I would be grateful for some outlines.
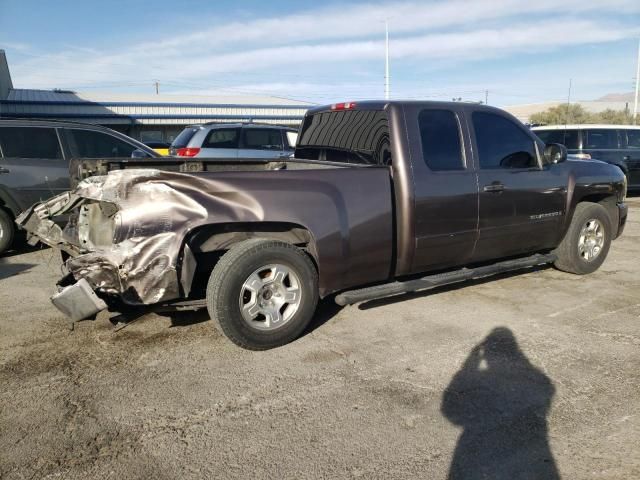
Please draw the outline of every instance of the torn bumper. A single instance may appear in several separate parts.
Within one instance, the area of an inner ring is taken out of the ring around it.
[[[17,218],[16,222],[33,238],[69,254],[63,266],[75,283],[71,285],[62,281],[61,291],[51,299],[59,310],[75,320],[91,317],[104,308],[123,305],[144,306],[177,299],[188,294],[191,278],[178,268],[178,262],[191,262],[191,253],[182,240],[192,224],[207,217],[207,210],[182,190],[188,178],[179,174],[163,174],[154,170],[121,170],[102,177],[92,177],[81,182],[77,188],[30,208]],[[63,229],[55,220],[64,214],[69,219]],[[193,276],[193,268],[187,272]]]
[[[85,279],[81,279],[74,284],[64,287],[56,294],[51,297],[52,304],[60,311],[74,321],[82,320],[93,317],[99,312],[107,308],[107,304],[103,300],[99,298]]]

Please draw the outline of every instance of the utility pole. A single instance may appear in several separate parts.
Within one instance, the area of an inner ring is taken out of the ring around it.
[[[637,123],[638,105],[639,86],[640,80],[640,42],[639,40],[638,49],[638,53],[637,66],[635,82],[635,90],[634,109],[633,122],[634,126]]]
[[[485,105],[488,105],[488,97],[489,91],[487,90],[485,90]]]
[[[388,20],[385,20],[385,81],[384,85],[385,91],[385,99],[389,101],[390,95],[390,85],[389,62],[389,39]]]
[[[157,96],[159,93],[159,81],[156,81],[154,82],[156,94]]]
[[[567,103],[567,109],[565,117],[565,130],[567,125],[569,117],[570,110],[571,92],[572,83],[572,79],[570,77],[569,82],[568,92]]]

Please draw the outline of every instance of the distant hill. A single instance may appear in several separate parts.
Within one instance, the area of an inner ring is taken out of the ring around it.
[[[630,92],[628,93],[610,93],[594,101],[613,102],[634,102],[634,92]]]

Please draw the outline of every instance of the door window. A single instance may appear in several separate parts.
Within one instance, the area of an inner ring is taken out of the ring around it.
[[[618,143],[618,132],[614,129],[589,129],[585,130],[586,136],[585,144],[583,148],[594,149],[615,149],[619,148]]]
[[[62,152],[56,131],[52,128],[30,127],[0,127],[0,141],[1,149],[5,157],[48,159],[62,159]]]
[[[207,136],[201,148],[235,149],[238,148],[238,128],[226,129],[213,129]]]
[[[474,112],[472,116],[480,164],[480,168],[485,169],[503,168],[507,169],[520,168],[533,168],[538,166],[537,157],[534,142],[524,130],[513,122],[503,116],[486,112]]]
[[[97,131],[78,129],[67,129],[71,153],[72,156],[78,158],[108,158],[131,157],[132,153],[137,147],[109,134]]]
[[[462,170],[465,168],[462,153],[459,125],[456,116],[452,111],[442,110],[424,110],[419,113],[418,119],[421,137],[423,157],[427,165],[430,169],[435,171]]]
[[[244,149],[271,150],[283,150],[282,136],[280,130],[276,129],[246,128],[243,131],[243,138]]]
[[[579,149],[579,130],[563,130],[535,130],[534,132],[545,144],[554,143],[564,144],[567,149]]]
[[[640,129],[634,130],[636,129],[631,129],[626,131],[627,137],[627,148],[632,149],[640,149]]]

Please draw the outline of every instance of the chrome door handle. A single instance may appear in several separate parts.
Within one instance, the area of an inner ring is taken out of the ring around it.
[[[499,183],[492,183],[492,184],[484,186],[483,188],[484,192],[497,193],[503,192],[505,188],[503,184]]]
[[[6,168],[2,167],[0,167],[0,174],[6,174],[10,173],[10,170]]]

